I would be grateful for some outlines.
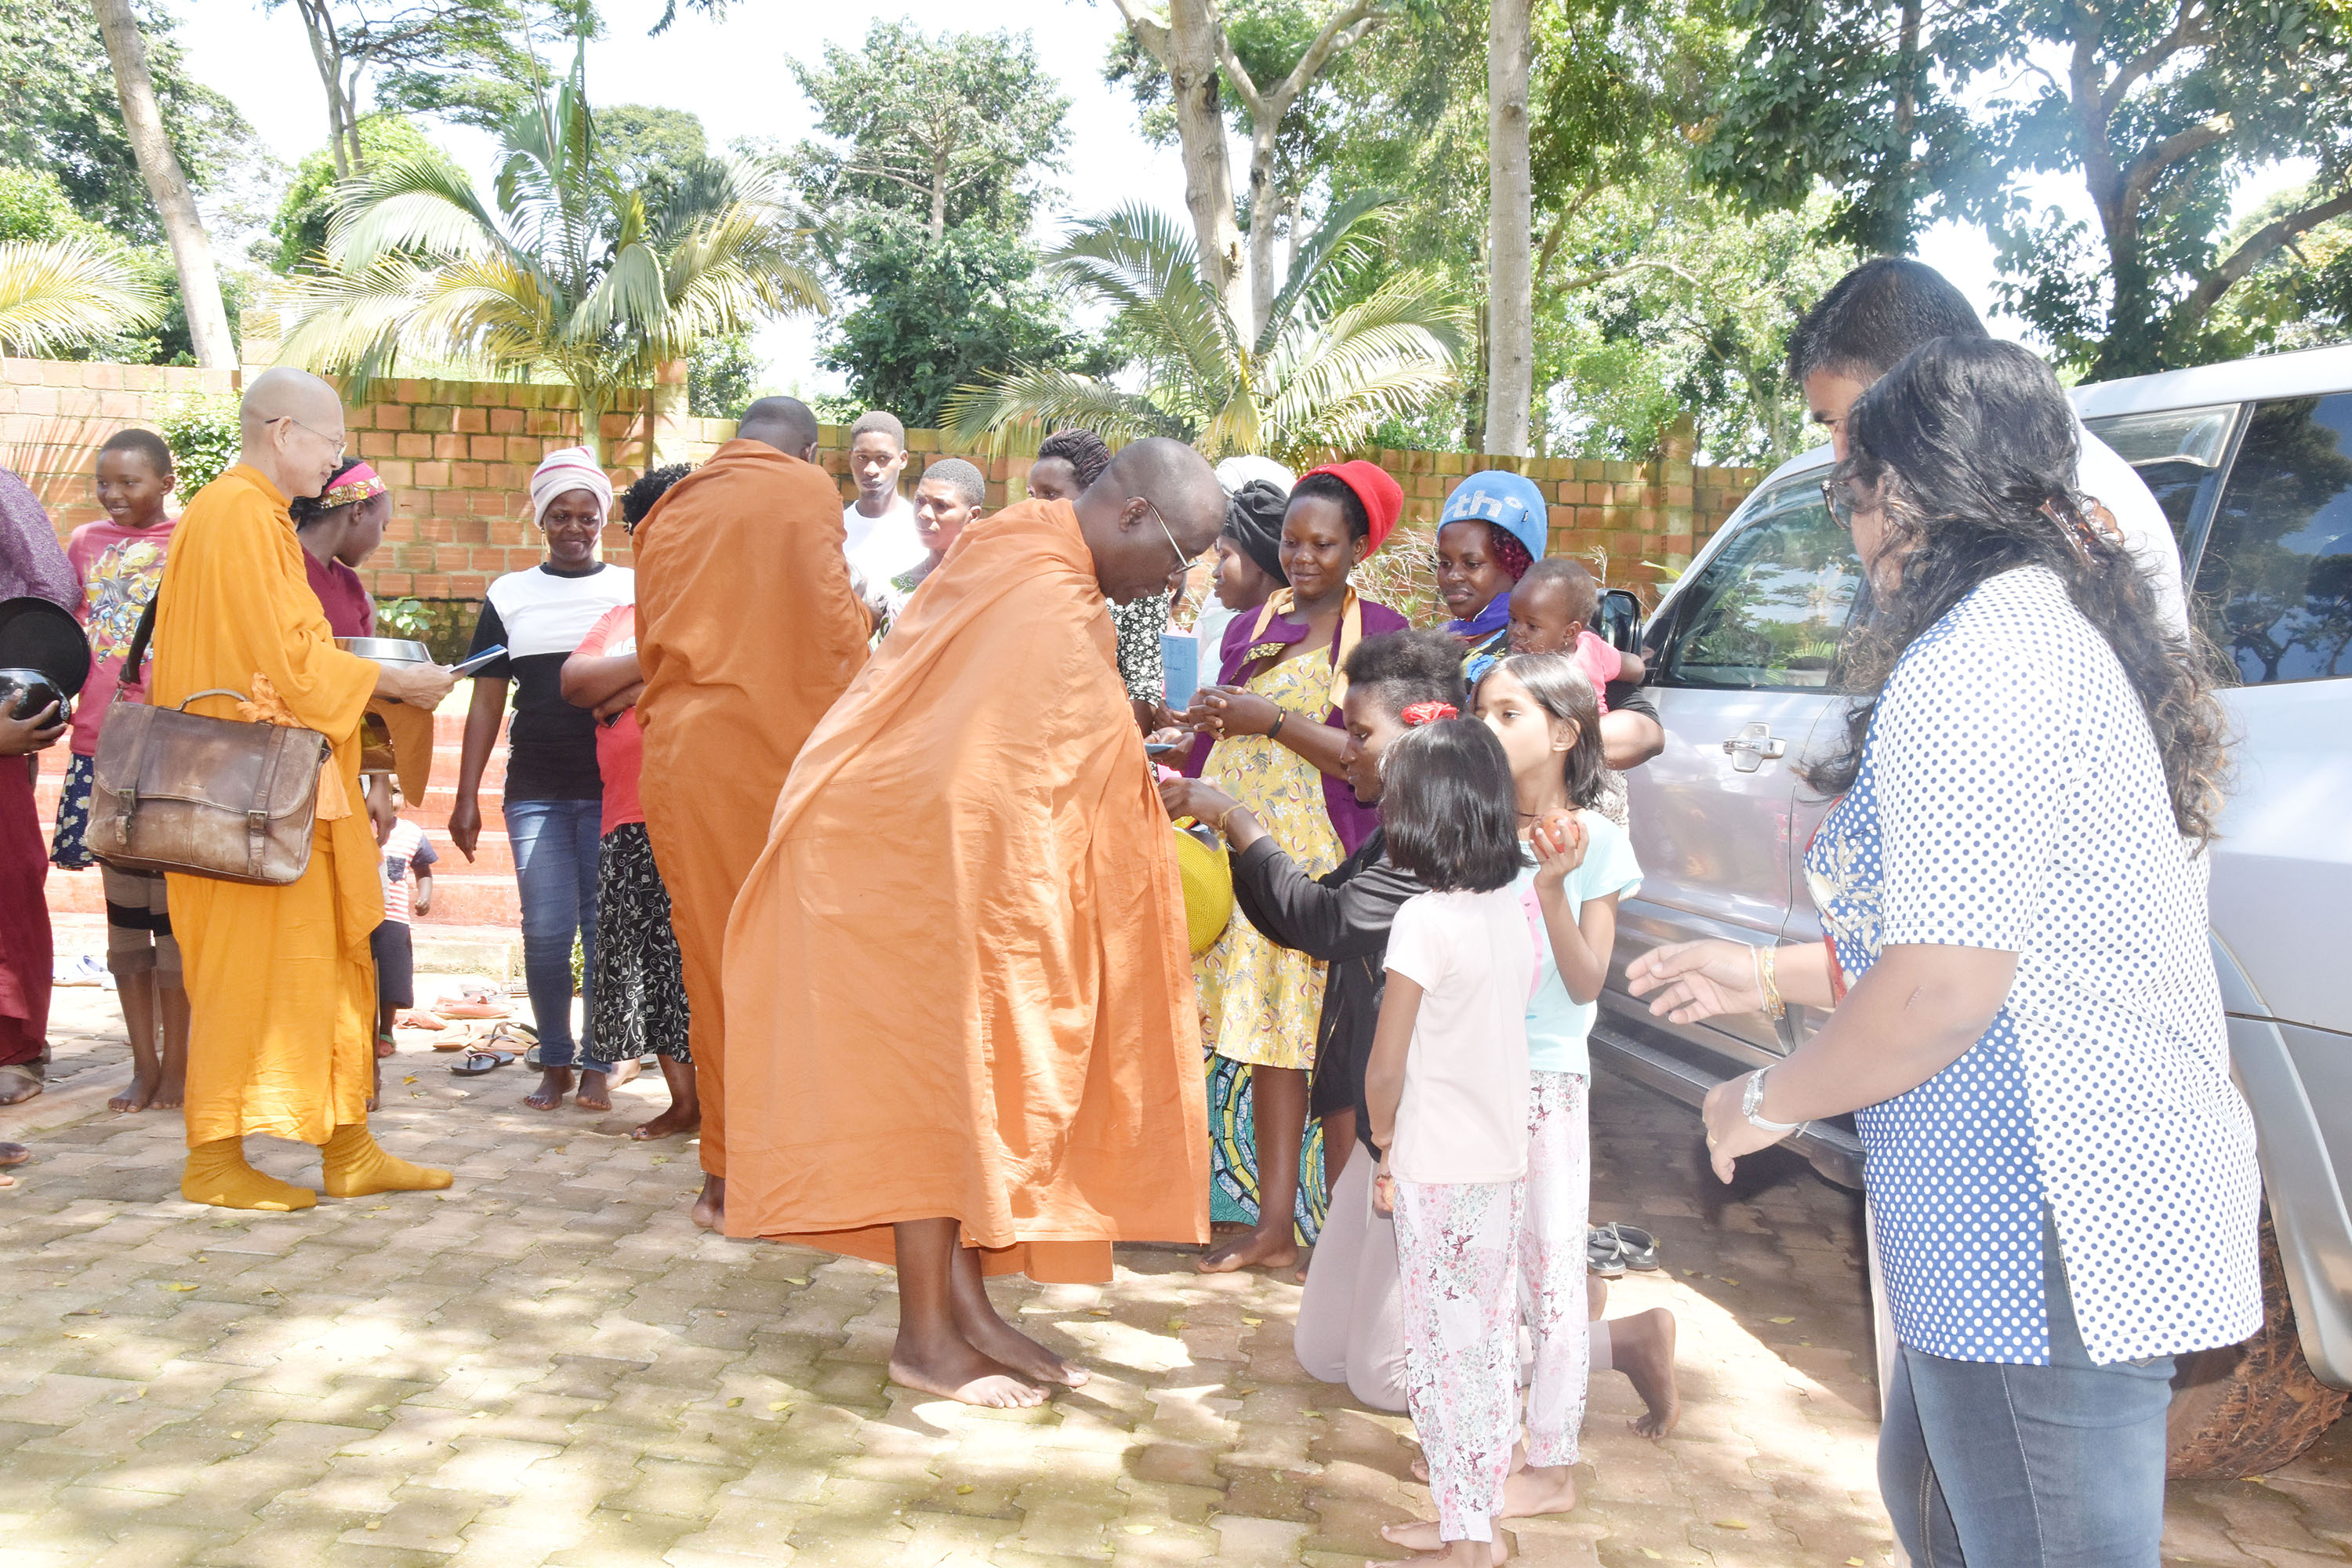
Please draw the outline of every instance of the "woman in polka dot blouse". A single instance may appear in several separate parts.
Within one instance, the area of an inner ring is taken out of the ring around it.
[[[1849,416],[1850,454],[1827,489],[1868,570],[1877,609],[1844,651],[1845,681],[1858,695],[1843,752],[1808,774],[1838,801],[1807,852],[1806,874],[1828,933],[1824,942],[1760,951],[1721,941],[1664,946],[1632,965],[1632,989],[1677,1023],[1799,1003],[1834,1011],[1785,1062],[1717,1088],[1705,1107],[1717,1173],[1810,1121],[1852,1111],[1867,1151],[1866,1184],[1900,1347],[1887,1394],[1879,1464],[1886,1505],[1913,1563],[2152,1568],[2158,1563],[2171,1356],[2243,1340],[2262,1324],[2252,1120],[2230,1079],[2222,1008],[2207,939],[2205,846],[2219,805],[2221,718],[2192,658],[2158,618],[2143,578],[2096,500],[2072,493],[2076,426],[2047,366],[2014,344],[1947,338],[1923,345],[1861,398]]]

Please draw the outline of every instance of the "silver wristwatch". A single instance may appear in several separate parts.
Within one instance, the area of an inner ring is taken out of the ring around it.
[[[1764,1091],[1765,1069],[1759,1068],[1748,1075],[1743,1089],[1741,1107],[1743,1115],[1754,1127],[1779,1135],[1785,1135],[1799,1130],[1804,1123],[1782,1123],[1767,1120],[1760,1113]]]

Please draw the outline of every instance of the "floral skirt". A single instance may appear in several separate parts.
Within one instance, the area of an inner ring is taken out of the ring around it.
[[[592,990],[595,1013],[585,1055],[591,1062],[607,1064],[655,1054],[681,1062],[688,1062],[688,1006],[668,896],[659,876],[645,825],[625,824],[602,838],[599,851],[595,970]]]
[[[64,869],[81,870],[98,863],[85,845],[85,836],[89,818],[91,787],[94,773],[94,757],[73,754],[62,784],[50,853],[51,863]]]

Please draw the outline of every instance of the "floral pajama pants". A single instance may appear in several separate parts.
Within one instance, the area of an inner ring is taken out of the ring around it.
[[[1517,1378],[1517,1286],[1527,1187],[1525,1180],[1494,1184],[1415,1184],[1399,1177],[1394,1183],[1407,1405],[1423,1447],[1443,1540],[1490,1541],[1520,1420]]]
[[[1586,1271],[1590,1181],[1588,1080],[1582,1075],[1538,1071],[1531,1074],[1528,1168],[1518,1254],[1518,1306],[1532,1338],[1533,1365],[1527,1395],[1528,1464],[1537,1468],[1576,1464],[1589,1376],[1590,1342]]]

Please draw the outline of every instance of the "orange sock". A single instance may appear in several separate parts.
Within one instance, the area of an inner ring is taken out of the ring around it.
[[[436,1190],[450,1187],[454,1179],[449,1172],[420,1166],[388,1156],[373,1140],[363,1121],[339,1125],[324,1148],[324,1190],[330,1196],[352,1197],[394,1191]]]
[[[288,1212],[314,1206],[317,1194],[310,1189],[277,1180],[252,1169],[244,1157],[241,1139],[231,1136],[189,1148],[182,1184],[182,1194],[187,1201],[238,1209]]]

